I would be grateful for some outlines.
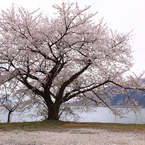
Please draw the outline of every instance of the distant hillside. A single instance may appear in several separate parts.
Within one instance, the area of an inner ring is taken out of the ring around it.
[[[145,91],[138,92],[135,90],[130,90],[128,95],[130,96],[130,99],[138,102],[138,105],[144,108],[145,108]],[[126,106],[125,105],[125,99],[128,97],[124,94],[116,94],[115,96],[111,98],[111,106],[120,107]],[[90,102],[83,100],[79,101],[75,101],[72,103],[71,104],[75,106],[87,106],[85,105],[91,106],[92,106],[92,107],[97,105],[93,102],[89,101]],[[95,98],[93,94],[92,95],[92,99],[93,99]],[[98,106],[104,106],[102,103],[102,105],[98,104]],[[97,101],[100,102],[100,100]]]
[[[137,92],[139,91],[130,90],[129,93],[130,99],[135,100],[133,101],[137,101],[139,106],[145,107],[145,91]],[[124,106],[124,104],[126,96],[123,94],[118,94],[114,97],[113,98],[111,102],[111,105],[114,106]]]

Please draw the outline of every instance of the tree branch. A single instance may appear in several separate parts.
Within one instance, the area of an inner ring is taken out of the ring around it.
[[[64,91],[67,86],[72,82],[80,75],[86,70],[87,70],[87,68],[91,65],[91,61],[89,60],[88,64],[82,69],[80,71],[76,73],[66,81],[63,83],[57,95],[57,97],[58,101],[61,97],[62,99],[63,93]]]

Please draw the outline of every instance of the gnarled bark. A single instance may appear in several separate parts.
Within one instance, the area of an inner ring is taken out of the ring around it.
[[[59,113],[60,105],[52,104],[54,105],[48,106],[48,116],[46,120],[59,120]]]

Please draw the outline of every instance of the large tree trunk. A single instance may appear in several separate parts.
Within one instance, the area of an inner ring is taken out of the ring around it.
[[[54,105],[48,106],[48,116],[47,120],[59,120],[59,111],[60,105],[52,104]]]

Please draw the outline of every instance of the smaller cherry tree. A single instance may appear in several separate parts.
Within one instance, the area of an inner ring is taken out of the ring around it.
[[[31,101],[28,93],[29,91],[29,90],[27,91],[22,89],[22,87],[20,90],[20,86],[18,86],[19,84],[17,80],[17,83],[6,83],[3,85],[2,85],[0,89],[1,89],[0,100],[0,108],[1,106],[0,110],[1,112],[8,113],[7,122],[10,122],[11,120],[12,113],[15,112],[22,114],[24,113],[26,109],[28,110],[33,107],[31,106],[35,104],[33,99],[33,104]]]

